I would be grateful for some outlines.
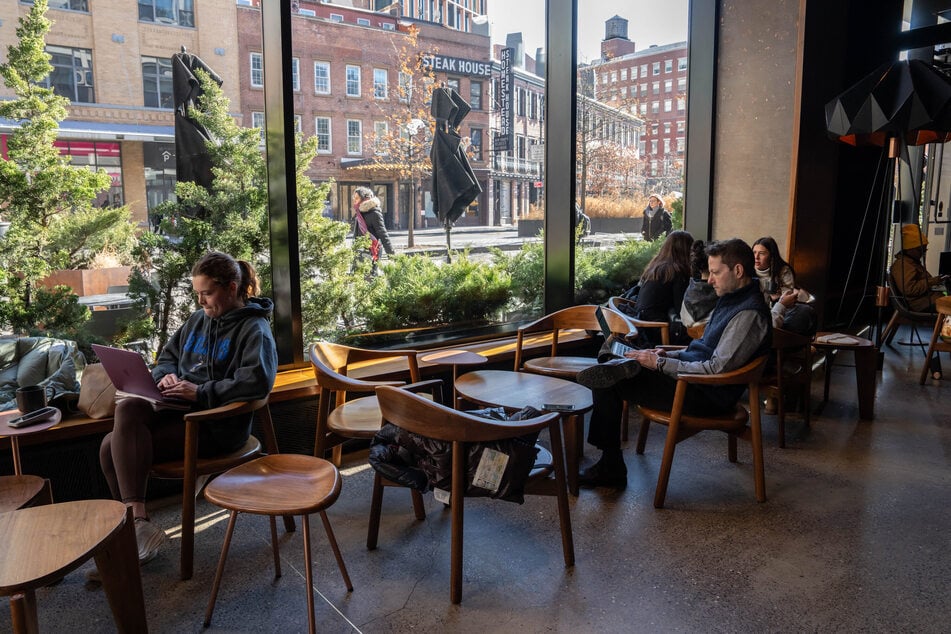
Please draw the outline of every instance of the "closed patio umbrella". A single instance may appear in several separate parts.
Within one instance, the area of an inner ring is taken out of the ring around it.
[[[207,149],[207,143],[213,139],[208,131],[189,115],[189,108],[197,108],[199,98],[203,93],[195,71],[199,69],[205,72],[220,86],[223,80],[196,55],[188,54],[182,46],[182,52],[174,54],[171,61],[175,115],[175,135],[177,180],[181,182],[193,182],[205,188],[210,188],[213,180],[211,159]]]
[[[431,113],[436,121],[436,129],[430,155],[432,166],[432,191],[435,213],[445,226],[447,241],[447,258],[451,248],[450,237],[452,225],[459,218],[482,191],[468,160],[458,128],[460,123],[472,109],[453,88],[439,87],[433,90]]]

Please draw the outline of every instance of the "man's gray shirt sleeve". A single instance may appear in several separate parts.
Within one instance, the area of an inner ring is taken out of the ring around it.
[[[665,374],[674,378],[678,373],[698,374],[716,374],[736,369],[748,363],[768,333],[769,325],[767,318],[752,310],[745,310],[738,313],[727,325],[711,358],[705,361],[680,361],[676,358],[678,351],[671,352],[661,365],[660,369]]]

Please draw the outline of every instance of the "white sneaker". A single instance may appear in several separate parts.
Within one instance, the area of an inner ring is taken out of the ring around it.
[[[153,559],[157,554],[161,546],[167,541],[167,537],[164,531],[149,521],[143,518],[137,518],[135,521],[135,528],[136,540],[138,548],[138,556],[140,564],[144,564]]]

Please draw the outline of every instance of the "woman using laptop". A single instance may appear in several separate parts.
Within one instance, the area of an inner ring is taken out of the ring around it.
[[[208,252],[192,268],[192,284],[199,307],[172,336],[160,354],[152,375],[164,397],[193,402],[195,410],[213,408],[230,402],[259,399],[268,395],[276,377],[277,353],[269,322],[273,306],[272,300],[253,296],[258,292],[257,274],[250,264],[220,252]],[[104,438],[100,450],[100,463],[113,496],[133,508],[139,559],[142,564],[152,559],[166,539],[165,532],[151,523],[145,505],[146,486],[152,463],[182,458],[184,447],[184,411],[158,408],[145,399],[130,397],[117,400],[113,431]],[[251,414],[201,426],[199,433],[199,456],[209,456],[237,450],[248,439],[251,429]]]

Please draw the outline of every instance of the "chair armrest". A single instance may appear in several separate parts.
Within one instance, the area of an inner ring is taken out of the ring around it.
[[[402,386],[402,389],[413,393],[428,392],[433,396],[433,400],[438,403],[445,404],[443,397],[443,379],[431,379],[429,380],[421,381]]]
[[[714,374],[692,374],[682,373],[677,375],[677,379],[688,384],[718,385],[741,384],[757,381],[762,374],[767,360],[767,356],[760,356],[740,368],[729,372]]]
[[[251,401],[239,401],[230,403],[213,408],[191,412],[185,414],[184,420],[197,423],[231,417],[238,414],[254,412],[266,406],[268,402],[268,397]]]

